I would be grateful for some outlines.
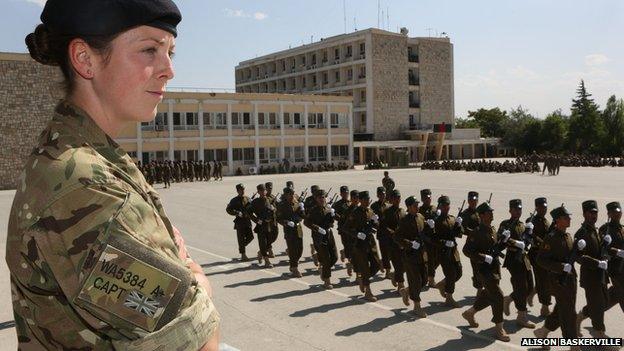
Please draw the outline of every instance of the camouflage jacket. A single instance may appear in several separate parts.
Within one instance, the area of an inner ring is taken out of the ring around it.
[[[53,118],[42,133],[19,178],[9,220],[6,257],[11,274],[12,301],[20,350],[63,349],[100,350],[179,350],[198,349],[209,339],[219,325],[219,316],[206,292],[199,287],[185,261],[178,257],[172,226],[163,209],[159,196],[146,180],[123,149],[102,131],[86,113],[62,101],[57,107]]]

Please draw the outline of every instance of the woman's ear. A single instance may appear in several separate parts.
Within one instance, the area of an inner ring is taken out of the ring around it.
[[[94,57],[94,53],[89,46],[83,39],[78,38],[71,41],[68,47],[68,54],[71,65],[76,73],[85,79],[89,80],[94,77],[95,67],[93,66],[97,63]]]

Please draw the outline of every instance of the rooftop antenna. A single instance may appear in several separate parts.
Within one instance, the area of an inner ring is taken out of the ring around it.
[[[387,30],[390,31],[390,27],[389,12],[389,8],[388,6],[386,11],[387,19],[386,23],[387,27]]]
[[[384,10],[381,10],[381,27],[378,29],[385,29],[384,18],[385,20]]]
[[[378,11],[377,16],[378,14],[377,23],[377,28],[380,28],[380,0],[378,0]]]
[[[431,30],[432,32],[433,28],[428,28],[426,29],[428,32],[428,36],[431,37]]]
[[[354,17],[354,31],[357,31],[356,21],[356,17]]]
[[[343,12],[344,30],[345,35],[347,33],[347,29],[346,12],[346,0],[343,0]]]
[[[313,42],[313,35],[311,35],[311,45]]]

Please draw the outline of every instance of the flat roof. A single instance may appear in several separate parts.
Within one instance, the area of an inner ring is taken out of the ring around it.
[[[318,95],[308,94],[287,94],[265,93],[222,93],[200,92],[174,92],[166,91],[163,99],[190,99],[213,100],[230,100],[253,101],[261,100],[272,101],[314,102],[329,102],[352,103],[354,97],[350,96]]]

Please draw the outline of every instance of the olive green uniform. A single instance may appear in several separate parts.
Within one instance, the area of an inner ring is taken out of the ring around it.
[[[373,235],[376,225],[372,223],[372,218],[374,213],[370,208],[359,206],[352,211],[349,217],[347,227],[353,242],[353,249],[352,253],[353,263],[356,272],[360,273],[363,285],[370,286],[370,278],[376,274],[380,268],[380,260],[378,254],[377,247]],[[359,239],[357,236],[358,233],[363,233],[366,235],[365,239]]]
[[[245,248],[253,239],[252,227],[249,213],[251,204],[249,197],[245,196],[237,196],[232,198],[226,208],[227,213],[235,217],[233,221],[234,223],[234,228],[237,234],[238,249],[240,254],[245,254]],[[241,217],[237,216],[240,211]]]
[[[277,220],[283,227],[284,234],[288,250],[289,262],[291,268],[297,268],[303,251],[303,234],[302,223],[304,214],[300,207],[298,202],[294,199],[290,202],[284,199],[278,204],[277,211]],[[288,222],[293,222],[294,226],[292,227],[288,225]]]
[[[465,250],[465,247],[469,240],[468,239],[477,229],[479,225],[479,218],[476,209],[468,208],[461,212],[459,216],[463,219],[462,225],[464,233],[467,237],[467,239],[462,250],[463,253],[468,257],[470,257]],[[473,274],[472,278],[473,286],[477,290],[482,288],[480,281],[476,276],[477,265],[476,261],[471,260],[471,266]]]
[[[408,213],[399,220],[399,225],[395,233],[394,239],[402,252],[403,265],[407,276],[409,296],[412,301],[417,302],[421,302],[420,294],[427,280],[427,254],[425,249],[428,239],[425,233],[426,226],[424,217],[419,213],[415,215]],[[417,250],[412,247],[412,241],[416,241],[421,245]]]
[[[617,249],[624,250],[624,227],[622,224],[611,221],[611,222],[600,227],[601,238],[608,234],[611,236],[612,240],[610,247],[610,254],[611,258],[608,263],[608,272],[612,285],[608,290],[609,299],[608,302],[607,310],[617,304],[619,304],[624,313],[624,258],[619,257],[615,254]]]
[[[442,214],[435,219],[435,230],[432,241],[434,246],[438,247],[439,257],[445,279],[445,292],[449,294],[453,294],[455,289],[455,283],[462,277],[462,267],[456,240],[462,236],[462,227],[455,222],[455,217],[448,214]]]
[[[334,219],[331,215],[330,211],[325,207],[315,206],[309,212],[304,221],[305,225],[312,230],[312,234],[313,244],[318,256],[321,267],[321,277],[323,280],[331,278],[331,269],[337,261],[337,255],[335,241],[333,234],[332,228],[334,225]],[[319,228],[324,229],[326,233],[322,235],[319,231]]]
[[[543,305],[551,305],[551,294],[548,286],[549,284],[548,275],[546,270],[537,264],[537,254],[543,243],[545,237],[548,233],[551,225],[547,218],[536,214],[532,219],[528,218],[526,222],[530,222],[534,224],[533,233],[533,244],[529,250],[528,255],[533,270],[535,282],[535,290],[537,294],[539,302]]]
[[[440,249],[438,245],[434,244],[426,245],[427,259],[427,269],[429,278],[435,278],[437,268],[440,264],[439,258],[440,254]],[[425,220],[434,219],[436,216],[436,208],[432,205],[428,206],[424,205],[419,209],[419,213],[423,215]],[[425,229],[427,231],[432,231],[427,225]]]
[[[531,264],[527,254],[526,250],[522,250],[512,245],[508,245],[507,252],[503,266],[510,272],[511,278],[511,282],[513,291],[510,296],[511,296],[518,311],[522,312],[527,311],[527,299],[529,292],[533,291],[534,287]],[[524,223],[516,219],[509,219],[501,222],[498,232],[498,236],[505,230],[510,230],[510,239],[518,241],[524,241],[524,235],[526,228]]]
[[[261,257],[269,257],[269,245],[268,241],[274,226],[274,214],[275,210],[271,204],[269,198],[265,197],[258,197],[252,201],[249,212],[251,219],[256,224],[254,231],[258,236],[259,249]]]
[[[399,242],[396,241],[395,237],[395,233],[399,226],[400,221],[406,214],[404,210],[397,206],[390,206],[384,210],[379,226],[379,232],[383,231],[388,238],[388,251],[392,265],[394,268],[394,279],[396,283],[404,283],[404,272],[405,272],[402,254],[402,251],[399,246]],[[380,244],[381,246],[381,239]]]
[[[377,232],[377,239],[379,243],[379,248],[381,256],[382,264],[383,268],[387,271],[391,271],[391,250],[392,240],[387,231],[386,228],[380,226],[379,230]],[[378,200],[371,204],[370,208],[379,218],[380,224],[383,220],[384,212],[390,206],[384,201],[380,201]]]

